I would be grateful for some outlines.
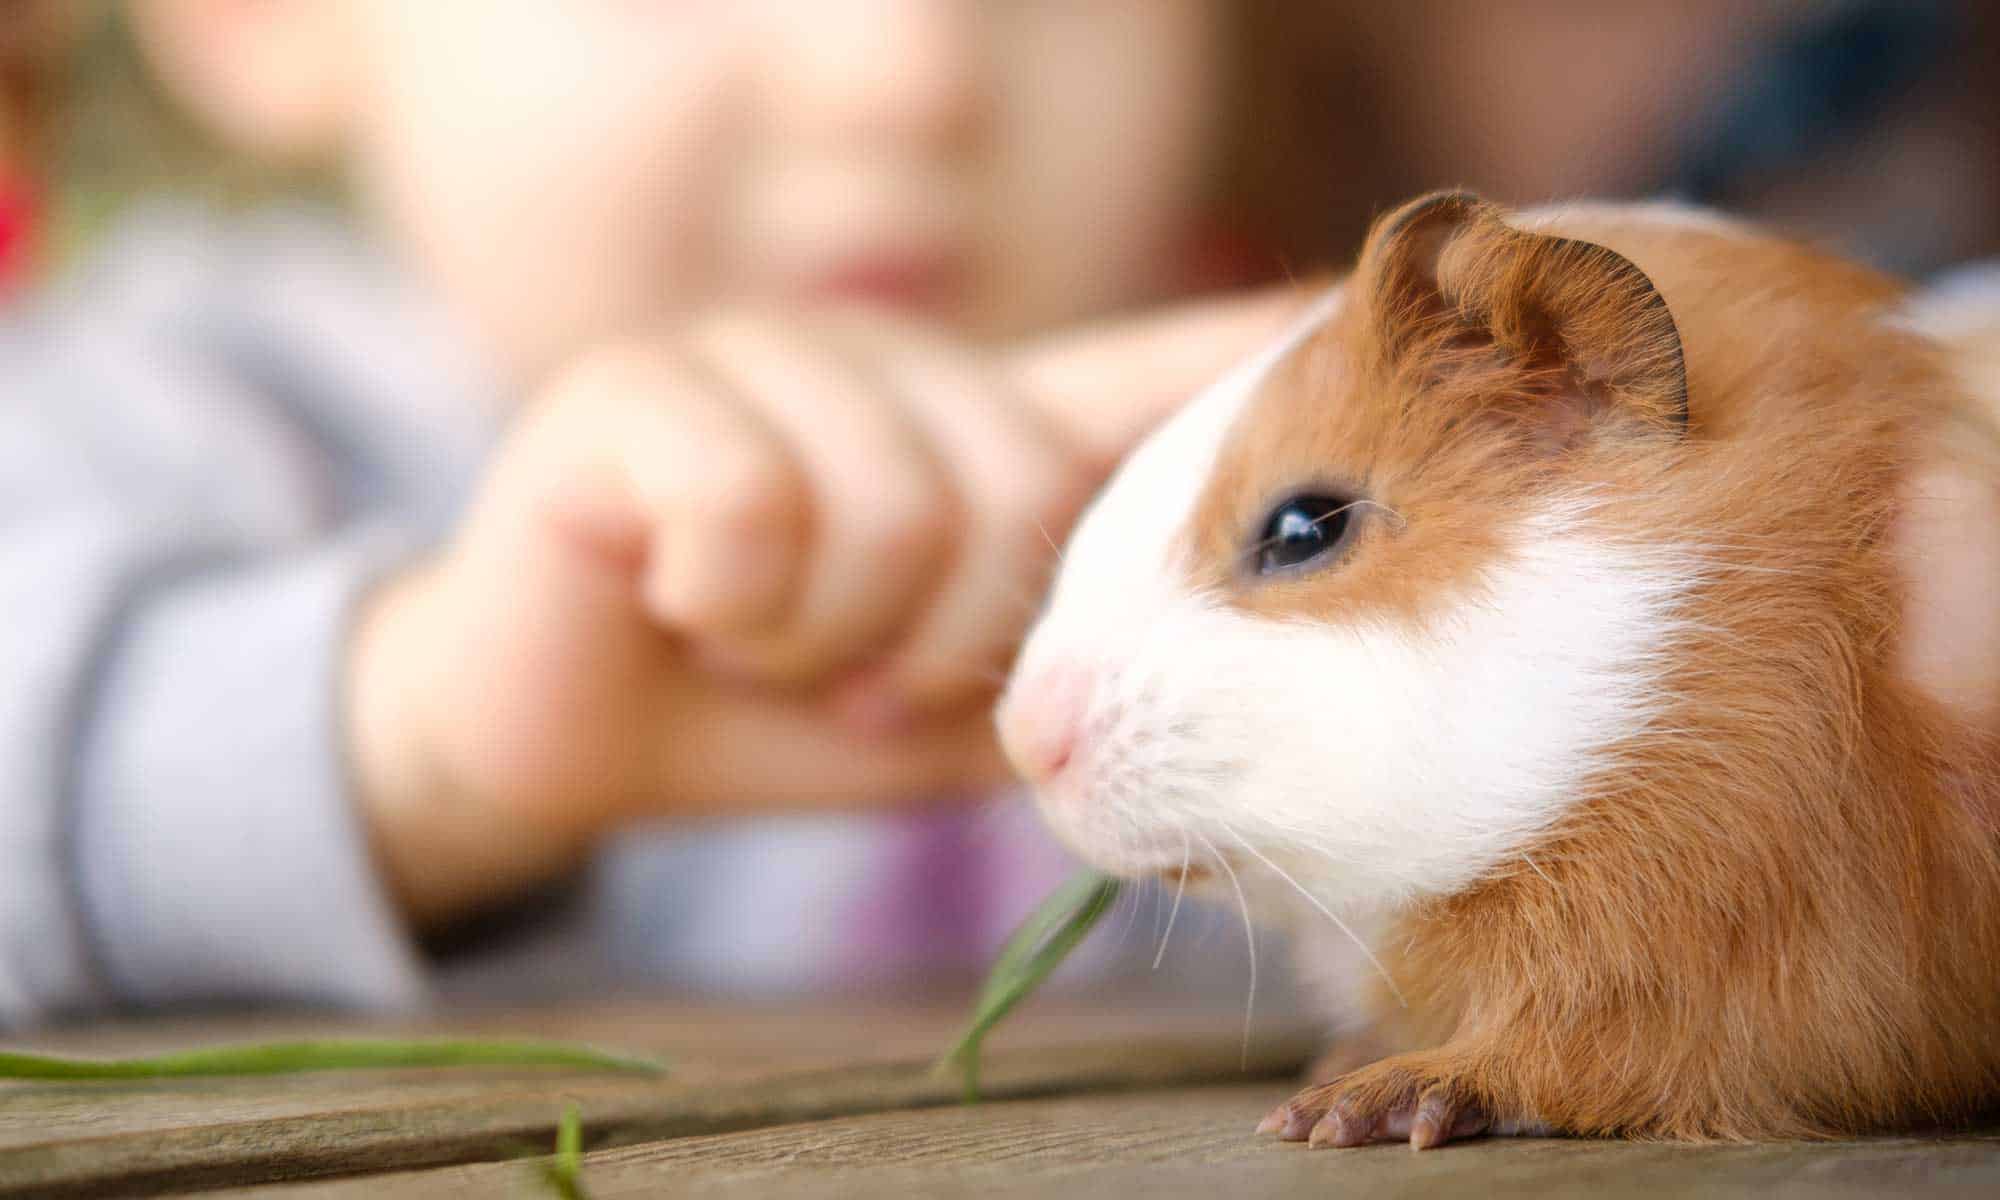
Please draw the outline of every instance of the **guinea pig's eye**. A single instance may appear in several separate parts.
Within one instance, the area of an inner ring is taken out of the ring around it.
[[[1324,495],[1302,495],[1290,498],[1272,511],[1252,549],[1256,573],[1268,574],[1308,562],[1330,552],[1344,542],[1357,503],[1349,498]]]

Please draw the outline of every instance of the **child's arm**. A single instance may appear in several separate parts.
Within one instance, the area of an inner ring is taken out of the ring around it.
[[[0,685],[0,1027],[87,1009],[230,1000],[406,1005],[423,995],[422,974],[368,856],[366,837],[346,794],[335,694],[349,601],[414,549],[415,533],[372,521],[328,533],[318,526],[313,475],[292,429],[255,411],[193,356],[81,338],[91,352],[55,350],[23,365],[11,341],[0,349]]]

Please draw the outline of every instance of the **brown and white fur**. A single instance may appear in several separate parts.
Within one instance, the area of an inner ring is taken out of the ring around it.
[[[1897,281],[1715,217],[1652,207],[1604,206],[1515,215],[1460,193],[1417,200],[1378,224],[1353,275],[1321,300],[1286,341],[1213,386],[1136,453],[1085,517],[1001,707],[1002,734],[1056,832],[1088,860],[1120,875],[1184,878],[1292,927],[1353,1068],[1297,1094],[1262,1127],[1319,1146],[1406,1137],[1419,1148],[1487,1130],[1695,1139],[1811,1137],[1965,1120],[2000,1099],[2000,480],[1999,390],[1960,360],[1980,339],[1933,337]],[[1300,493],[1352,498],[1344,540],[1320,560],[1260,575],[1255,548],[1272,510]]]

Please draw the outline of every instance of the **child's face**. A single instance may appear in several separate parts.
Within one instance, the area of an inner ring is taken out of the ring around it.
[[[321,42],[340,57],[340,147],[360,197],[482,333],[528,373],[553,365],[595,340],[707,304],[873,299],[927,312],[976,334],[1003,334],[1087,314],[1156,291],[1176,257],[1201,185],[1216,103],[1220,6],[1215,0],[330,0],[341,8]]]

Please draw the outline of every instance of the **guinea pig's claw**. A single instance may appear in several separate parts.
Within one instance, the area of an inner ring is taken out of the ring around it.
[[[1266,1116],[1255,1131],[1260,1134],[1276,1133],[1282,1141],[1304,1141],[1320,1115],[1320,1111],[1315,1109],[1301,1109],[1293,1101],[1279,1106]]]
[[[1372,1112],[1350,1098],[1341,1101],[1312,1127],[1308,1136],[1309,1148],[1348,1148],[1369,1143],[1384,1133],[1393,1134],[1394,1111]]]
[[[1258,1127],[1258,1133],[1275,1134],[1286,1141],[1307,1141],[1311,1148],[1347,1148],[1385,1140],[1407,1140],[1414,1150],[1430,1149],[1456,1139],[1478,1136],[1491,1127],[1485,1108],[1466,1091],[1450,1081],[1398,1069],[1390,1059],[1324,1084],[1304,1090],[1266,1116]]]
[[[1412,1148],[1418,1150],[1428,1149],[1454,1139],[1472,1137],[1486,1132],[1490,1123],[1485,1113],[1476,1105],[1466,1102],[1463,1097],[1448,1089],[1433,1086],[1420,1100],[1410,1126],[1409,1138]]]

